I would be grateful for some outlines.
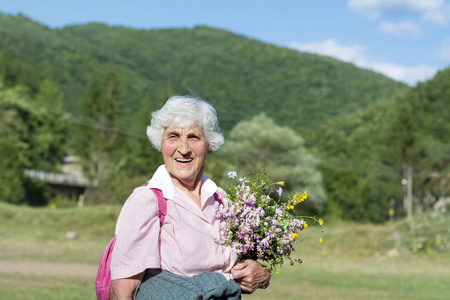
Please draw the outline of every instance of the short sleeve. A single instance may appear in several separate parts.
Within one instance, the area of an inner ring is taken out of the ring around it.
[[[135,189],[125,203],[120,213],[116,227],[116,242],[112,253],[111,262],[111,279],[127,278],[142,272],[148,268],[160,268],[161,263],[159,245],[159,241],[160,225],[158,215],[158,208],[157,199],[153,191],[146,187],[140,187]]]

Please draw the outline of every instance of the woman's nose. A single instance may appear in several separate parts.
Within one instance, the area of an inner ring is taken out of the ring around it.
[[[189,144],[188,139],[181,139],[180,144],[178,148],[178,150],[182,155],[186,155],[190,154],[190,148]]]

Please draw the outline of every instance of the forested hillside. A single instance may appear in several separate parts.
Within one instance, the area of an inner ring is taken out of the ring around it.
[[[77,112],[77,104],[86,92],[87,86],[93,76],[100,76],[111,64],[115,69],[121,82],[123,99],[125,106],[125,119],[136,121],[136,110],[144,108],[150,110],[159,106],[169,95],[189,93],[188,86],[217,107],[222,129],[228,131],[240,121],[248,119],[264,111],[279,124],[287,125],[296,130],[303,128],[316,128],[326,120],[364,108],[377,101],[389,98],[398,91],[406,89],[404,85],[380,75],[331,58],[308,54],[275,46],[222,30],[204,27],[190,29],[142,30],[96,24],[68,26],[61,29],[51,29],[22,16],[0,15],[0,50],[6,51],[10,56],[23,62],[25,68],[40,80],[46,78],[58,83],[64,95],[64,107],[73,113]]]

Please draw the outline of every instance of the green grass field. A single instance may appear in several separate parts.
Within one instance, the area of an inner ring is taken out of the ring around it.
[[[280,274],[273,274],[269,289],[258,291],[251,295],[243,295],[245,299],[450,299],[450,252],[447,245],[449,233],[448,223],[450,216],[438,217],[426,218],[427,223],[420,228],[405,225],[405,220],[382,225],[359,224],[325,221],[324,243],[320,244],[318,240],[321,235],[320,231],[312,225],[301,233],[302,241],[296,248],[296,255],[304,260],[298,269],[286,265],[280,270]],[[33,208],[12,206],[0,203],[0,299],[95,299],[94,283],[96,265],[103,249],[113,233],[116,219],[120,208],[103,206],[67,209]],[[65,237],[65,232],[76,230],[80,237],[71,241]],[[23,261],[32,266],[30,272],[20,265]],[[14,264],[19,265],[18,271],[13,268]],[[431,241],[437,241],[431,247]]]

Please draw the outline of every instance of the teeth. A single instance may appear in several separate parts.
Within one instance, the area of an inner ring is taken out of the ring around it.
[[[189,162],[193,160],[191,159],[176,159],[176,161],[181,162]]]

